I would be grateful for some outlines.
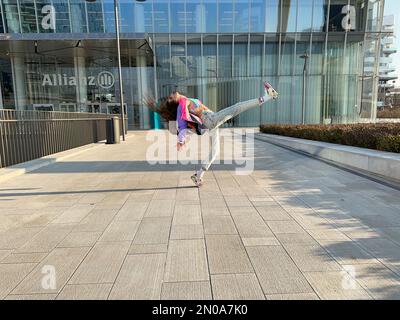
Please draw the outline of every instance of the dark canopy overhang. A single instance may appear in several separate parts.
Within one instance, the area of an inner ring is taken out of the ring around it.
[[[10,55],[15,56],[38,55],[67,59],[76,56],[90,57],[94,58],[113,57],[117,57],[117,48],[115,34],[109,33],[101,33],[97,34],[89,33],[65,33],[61,34],[53,33],[31,33],[29,34],[4,34],[0,35],[0,57],[5,58]],[[120,38],[121,48],[121,57],[136,56],[146,56],[149,66],[153,65],[153,50],[151,38],[145,33],[122,33]]]

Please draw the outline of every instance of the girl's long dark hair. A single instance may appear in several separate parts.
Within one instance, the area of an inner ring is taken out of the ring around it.
[[[176,121],[177,117],[177,110],[179,103],[174,102],[167,98],[161,98],[159,102],[157,104],[154,99],[150,98],[147,98],[146,104],[151,111],[156,112],[163,118],[167,121]]]

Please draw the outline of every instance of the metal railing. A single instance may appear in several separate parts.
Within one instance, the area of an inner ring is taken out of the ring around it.
[[[106,139],[106,128],[107,120],[116,115],[85,113],[76,113],[48,111],[25,111],[0,109],[0,168],[13,165],[74,148],[89,144],[98,142]]]

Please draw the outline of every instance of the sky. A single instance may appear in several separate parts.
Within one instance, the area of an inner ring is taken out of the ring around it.
[[[396,47],[398,51],[396,54],[392,55],[393,61],[393,62],[396,66],[397,70],[397,74],[400,78],[400,4],[399,0],[385,0],[385,15],[395,15],[395,47]],[[398,79],[396,84],[399,88],[400,86],[400,79]]]

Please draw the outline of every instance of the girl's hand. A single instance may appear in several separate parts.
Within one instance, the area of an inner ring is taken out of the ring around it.
[[[178,152],[182,150],[185,145],[185,141],[184,143],[179,143],[178,141],[177,146],[177,150]]]

